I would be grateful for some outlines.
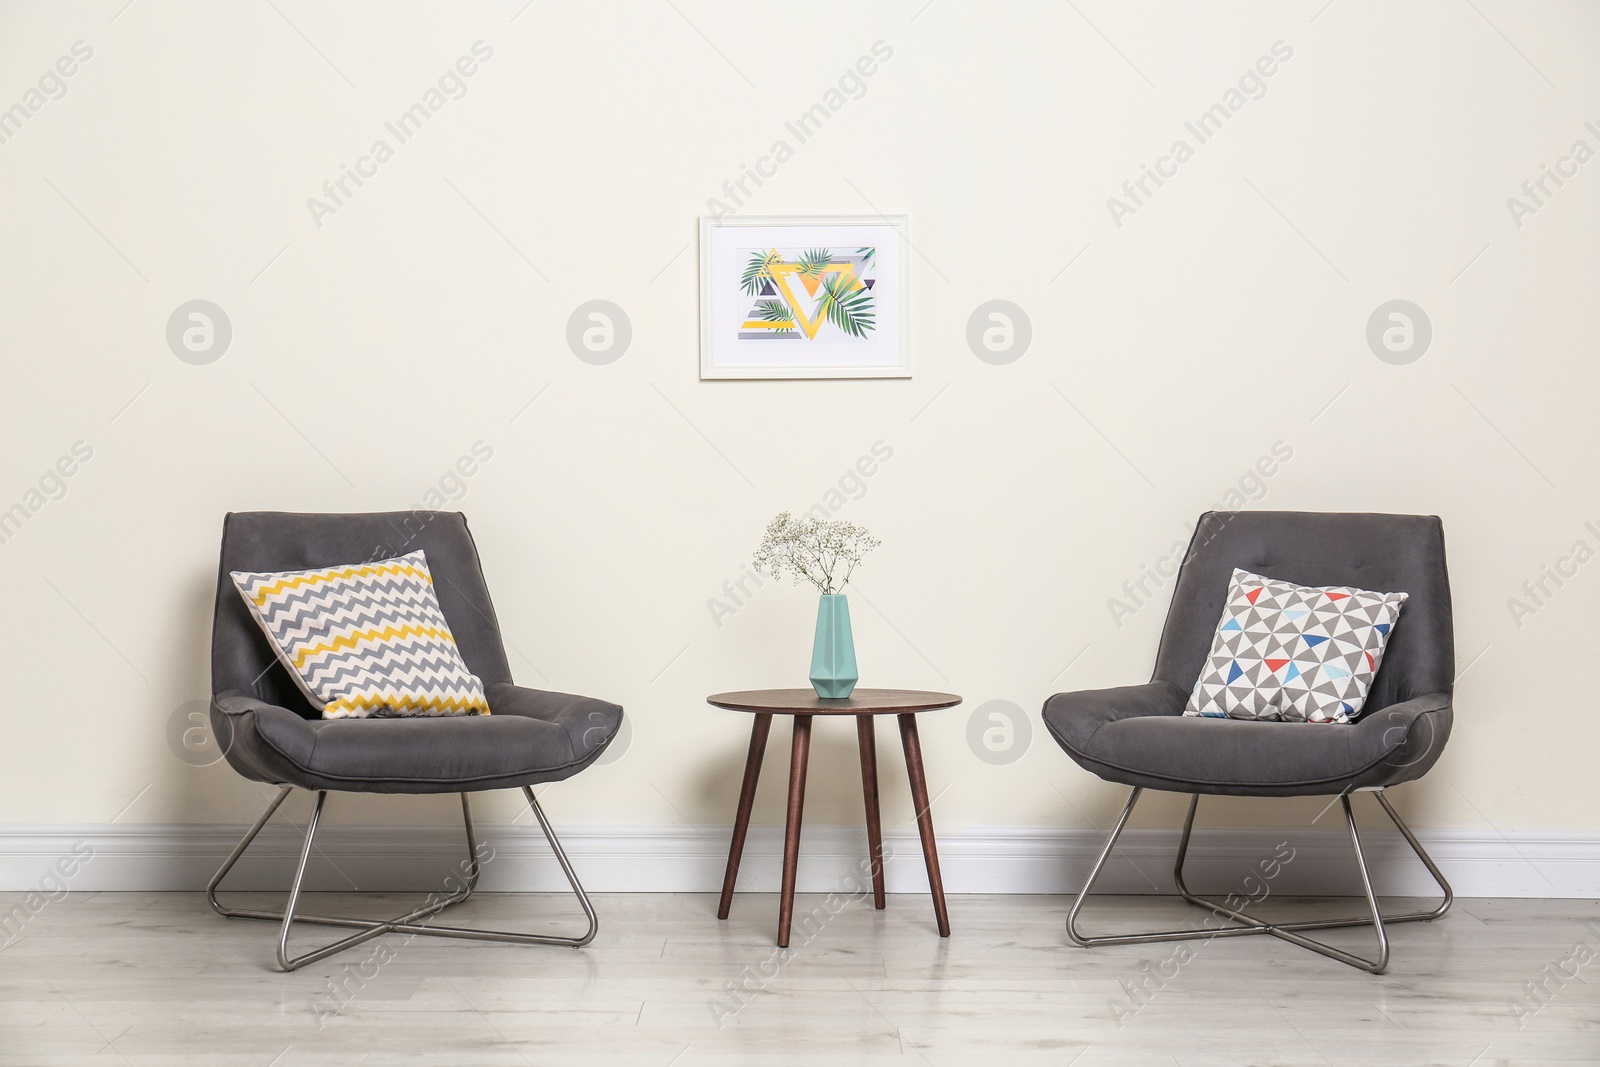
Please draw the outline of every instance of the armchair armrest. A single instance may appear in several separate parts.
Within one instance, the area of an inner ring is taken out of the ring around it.
[[[1414,780],[1428,771],[1439,758],[1453,726],[1453,711],[1450,694],[1431,693],[1362,714],[1352,726],[1352,745],[1385,753],[1379,764],[1387,769],[1385,779],[1374,784],[1391,785]]]
[[[285,712],[299,718],[293,711],[236,691],[227,691],[213,695],[212,709],[229,716],[239,716],[252,713],[264,713]]]
[[[567,733],[576,760],[584,760],[599,754],[612,740],[621,726],[624,711],[620,706],[594,698],[524,688],[508,683],[496,683],[487,687],[486,695],[492,715],[520,715],[557,724]]]
[[[1048,698],[1043,706],[1042,717],[1046,726],[1058,742],[1070,752],[1084,752],[1095,732],[1108,723],[1131,717],[1182,714],[1189,693],[1171,682],[1154,681],[1146,684],[1105,689],[1060,693]]]
[[[245,777],[268,782],[283,782],[283,772],[274,755],[297,764],[303,764],[310,759],[316,738],[313,726],[297,712],[230,689],[213,695],[210,716],[214,739],[230,764]]]

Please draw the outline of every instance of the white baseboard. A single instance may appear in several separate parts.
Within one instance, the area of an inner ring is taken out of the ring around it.
[[[243,833],[244,827],[213,825],[91,825],[34,827],[0,826],[0,891],[35,890],[58,860],[89,847],[94,852],[68,879],[72,891],[201,890]],[[1433,831],[1418,834],[1460,896],[1600,898],[1600,833]],[[575,827],[558,831],[585,887],[593,892],[714,892],[720,889],[730,828],[712,827]],[[1077,829],[956,829],[940,831],[937,842],[945,888],[950,893],[1066,894],[1078,890],[1105,838],[1102,832]],[[308,889],[437,890],[466,855],[460,827],[403,828],[323,824],[308,879]],[[1272,892],[1286,895],[1359,893],[1348,837],[1343,830],[1209,829],[1197,829],[1189,859],[1190,884],[1199,892],[1239,892],[1244,878],[1285,840],[1296,851],[1272,883]],[[530,826],[481,827],[482,840],[495,849],[481,876],[484,891],[554,891],[566,888],[541,834]],[[1109,893],[1170,893],[1176,830],[1134,830],[1127,832],[1099,887]],[[804,832],[799,878],[801,892],[849,891],[866,855],[862,829],[820,825]],[[301,840],[293,826],[275,823],[266,828],[230,876],[226,888],[283,890],[288,882]],[[1377,890],[1386,895],[1428,895],[1432,881],[1396,833],[1372,831],[1363,835]],[[740,880],[740,891],[775,892],[780,883],[781,827],[752,828]],[[890,892],[925,893],[927,882],[916,835],[888,834],[887,886]]]

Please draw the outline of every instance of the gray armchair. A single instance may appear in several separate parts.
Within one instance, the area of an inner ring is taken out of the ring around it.
[[[1390,803],[1384,790],[1422,777],[1438,759],[1451,731],[1454,670],[1452,615],[1442,525],[1436,516],[1275,512],[1212,513],[1202,516],[1175,584],[1151,682],[1144,685],[1054,695],[1044,704],[1043,719],[1050,733],[1074,761],[1105,780],[1131,787],[1129,799],[1068,916],[1068,937],[1081,946],[1256,934],[1273,935],[1375,974],[1386,969],[1389,951],[1385,923],[1424,921],[1442,917],[1453,900],[1448,883]],[[1208,654],[1235,567],[1303,585],[1344,585],[1409,594],[1358,721],[1350,726],[1185,717],[1181,713]],[[1343,809],[1371,917],[1271,924],[1229,904],[1193,895],[1184,883],[1183,869],[1200,795],[1264,797],[1337,796]],[[1175,880],[1183,899],[1237,925],[1146,934],[1088,937],[1079,932],[1076,919],[1145,788],[1191,794],[1176,861]],[[1444,892],[1442,904],[1430,910],[1398,915],[1382,915],[1374,895],[1350,798],[1355,791],[1371,792]],[[1372,924],[1379,948],[1374,959],[1362,958],[1304,936],[1300,931],[1364,925]]]
[[[366,514],[234,513],[225,520],[212,638],[212,729],[232,768],[248,779],[279,786],[279,792],[208,885],[208,901],[224,917],[263,919],[281,923],[277,959],[283,970],[293,970],[387,932],[531,944],[583,946],[597,933],[598,919],[530,786],[565,779],[590,766],[604,752],[622,723],[622,708],[600,700],[521,688],[514,685],[473,539],[459,513],[403,512]],[[425,552],[435,583],[435,591],[465,663],[484,683],[491,715],[323,720],[282,666],[230,580],[228,572],[293,570],[386,558],[420,549]],[[327,794],[331,792],[460,793],[468,848],[467,873],[461,890],[394,919],[376,920],[296,914],[296,906]],[[479,857],[468,793],[501,788],[521,788],[589,921],[586,933],[573,938],[441,926],[421,921],[470,896],[479,881]],[[218,902],[217,887],[295,787],[317,793],[286,905],[281,912],[232,909]],[[357,933],[297,957],[288,955],[288,938],[295,922],[356,929]]]

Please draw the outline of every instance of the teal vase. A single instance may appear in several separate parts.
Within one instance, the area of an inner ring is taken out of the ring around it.
[[[840,594],[823,594],[820,599],[809,679],[818,696],[825,699],[838,699],[850,696],[859,678],[849,614],[847,596]]]

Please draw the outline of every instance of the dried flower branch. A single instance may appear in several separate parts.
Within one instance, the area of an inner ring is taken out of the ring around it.
[[[786,510],[769,523],[761,543],[754,556],[754,569],[776,578],[791,574],[795,583],[809,582],[825,595],[839,594],[848,585],[851,574],[867,553],[879,545],[879,540],[870,536],[864,527],[842,520],[828,520],[811,517],[797,520]]]

